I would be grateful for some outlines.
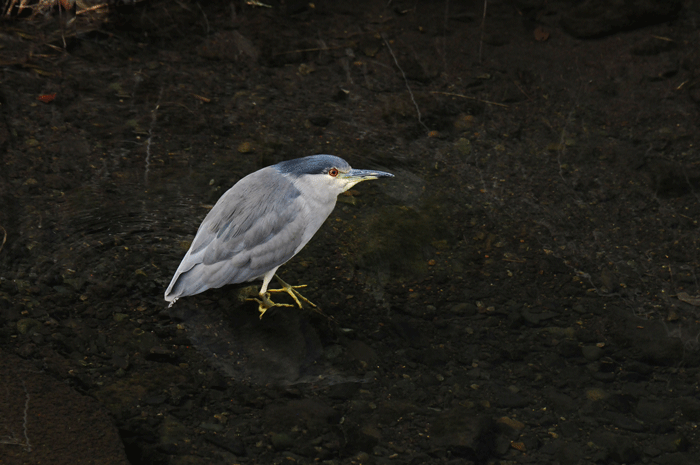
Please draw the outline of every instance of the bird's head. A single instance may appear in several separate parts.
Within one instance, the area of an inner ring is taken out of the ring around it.
[[[296,187],[306,195],[334,200],[341,193],[346,191],[359,182],[386,177],[393,177],[394,175],[389,173],[375,170],[352,169],[346,161],[339,157],[331,155],[314,155],[282,162],[275,166],[281,174],[291,177]]]

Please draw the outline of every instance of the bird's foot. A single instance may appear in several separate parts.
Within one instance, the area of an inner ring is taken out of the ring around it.
[[[258,309],[260,313],[260,319],[262,319],[263,315],[269,308],[277,306],[278,307],[293,307],[293,304],[276,303],[271,300],[269,292],[262,293],[264,294],[259,294],[259,298],[247,298],[246,300],[258,302],[259,306]]]
[[[315,308],[317,306],[302,295],[297,289],[306,287],[308,285],[301,285],[293,286],[289,284],[284,281],[276,274],[275,277],[282,287],[279,289],[268,289],[268,293],[277,292],[285,292],[291,296],[297,304],[299,308],[302,308],[302,304],[299,299],[300,299]]]
[[[244,300],[254,301],[258,302],[260,315],[261,320],[267,310],[272,307],[293,307],[292,304],[277,303],[272,301],[270,297],[270,293],[276,293],[285,292],[293,298],[299,308],[304,308],[301,301],[305,302],[311,306],[318,312],[323,315],[316,305],[303,296],[297,289],[306,287],[306,285],[293,286],[282,280],[279,276],[275,275],[275,277],[282,287],[278,289],[267,289],[267,292],[261,293],[255,298],[247,298]]]

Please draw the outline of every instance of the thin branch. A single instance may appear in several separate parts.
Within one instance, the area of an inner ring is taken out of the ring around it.
[[[0,243],[0,251],[2,251],[2,250],[7,238],[7,233],[4,227],[0,226],[1,231],[2,229],[3,235],[2,243]]]
[[[416,109],[419,123],[428,131],[431,131],[425,124],[422,120],[422,116],[419,108],[409,84],[407,77],[405,73],[401,67],[391,47],[384,34],[382,34],[382,38],[384,41],[397,67],[403,76],[404,80],[412,101]]]
[[[485,23],[487,7],[487,0],[484,0],[484,4],[482,21],[481,28],[481,34],[479,48],[479,54],[478,56],[480,64],[482,61],[482,52],[483,42],[485,27]]]
[[[495,105],[508,108],[508,105],[500,103],[484,100],[473,97],[460,94],[444,92],[436,91],[432,91],[429,93],[435,94],[439,94],[458,97],[462,98],[469,99],[488,104],[493,105]]]

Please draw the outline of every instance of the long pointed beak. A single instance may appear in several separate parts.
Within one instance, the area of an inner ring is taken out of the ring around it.
[[[358,183],[363,181],[387,177],[394,177],[394,175],[386,172],[371,170],[352,169],[346,173],[340,173],[337,177],[346,182],[345,183],[344,190],[346,191]]]
[[[381,171],[371,170],[352,169],[348,172],[339,174],[340,179],[345,179],[353,184],[353,185],[359,182],[369,180],[388,177],[394,177],[394,175],[390,173]]]

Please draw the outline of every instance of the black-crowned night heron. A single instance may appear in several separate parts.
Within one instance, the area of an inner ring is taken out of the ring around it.
[[[269,292],[288,292],[301,309],[299,298],[314,306],[295,289],[304,286],[289,286],[276,275],[277,269],[297,254],[309,241],[334,209],[338,195],[361,181],[394,176],[382,171],[352,169],[344,159],[330,155],[314,155],[286,161],[261,169],[242,178],[221,197],[202,222],[193,241],[165,293],[165,300],[172,304],[180,297],[198,294],[208,289],[260,279],[264,280],[258,298],[260,317],[272,306],[292,306],[288,304],[277,304],[271,301]],[[283,288],[267,290],[272,277],[277,278]]]

